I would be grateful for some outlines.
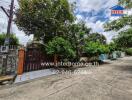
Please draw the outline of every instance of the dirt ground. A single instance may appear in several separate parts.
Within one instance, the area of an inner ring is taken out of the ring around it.
[[[85,68],[80,68],[79,70],[87,71],[87,74],[81,74],[75,75],[63,74],[49,76],[38,79],[32,80],[32,81],[20,84],[15,84],[11,86],[8,86],[0,87],[0,100],[132,100],[132,57],[124,57],[126,58],[119,59],[115,61],[111,61],[110,64],[105,64],[98,67],[90,68],[89,67]]]

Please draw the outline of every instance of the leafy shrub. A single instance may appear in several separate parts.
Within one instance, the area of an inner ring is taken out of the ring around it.
[[[54,55],[52,54],[57,54],[62,57],[69,58],[74,58],[76,55],[75,51],[74,51],[72,46],[70,42],[66,40],[61,37],[56,37],[54,38],[53,39],[53,40],[48,42],[48,44],[46,46],[46,50],[47,54]]]
[[[10,45],[18,45],[19,44],[19,40],[18,39],[14,34],[10,34]],[[6,34],[2,33],[1,35],[0,33],[0,45],[4,45],[5,40],[6,38]]]
[[[132,56],[132,48],[130,48],[126,50],[126,54]]]
[[[89,57],[93,56],[97,56],[104,53],[108,53],[109,51],[109,50],[108,46],[102,44],[98,42],[86,42],[84,46],[84,51]]]
[[[116,50],[117,50],[117,47],[115,43],[110,43],[109,46],[110,53],[111,53]]]

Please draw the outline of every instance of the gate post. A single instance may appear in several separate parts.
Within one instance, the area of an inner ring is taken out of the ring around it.
[[[22,47],[20,50],[19,48],[18,55],[18,68],[17,73],[18,75],[22,75],[24,71],[24,65],[25,55],[25,51]]]

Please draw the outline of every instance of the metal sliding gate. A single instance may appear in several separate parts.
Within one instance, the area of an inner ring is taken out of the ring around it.
[[[53,62],[53,57],[50,56],[45,53],[43,53],[40,49],[34,48],[28,48],[25,54],[25,61],[24,68],[24,72],[34,71],[39,70],[50,68],[54,67],[52,66],[47,66],[49,65],[45,66],[41,64],[43,63]]]

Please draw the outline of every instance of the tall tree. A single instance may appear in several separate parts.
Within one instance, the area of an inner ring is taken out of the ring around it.
[[[65,25],[71,23],[74,19],[73,13],[72,12],[72,8],[70,4],[69,4],[67,0],[20,0],[19,3],[20,7],[16,12],[16,21],[15,21],[19,29],[23,30],[27,35],[34,34],[34,36],[38,39],[44,40],[44,42],[48,42],[49,38],[52,38],[57,35],[61,35],[65,33]]]
[[[72,24],[68,26],[68,35],[66,37],[72,44],[72,45],[76,50],[77,59],[79,59],[79,56],[81,56],[81,52],[80,52],[82,48],[82,46],[84,43],[84,36],[89,34],[91,30],[91,28],[88,28],[85,24],[85,23],[81,21],[82,22],[80,22],[76,24]]]
[[[102,44],[106,44],[106,37],[102,34],[96,33],[92,33],[91,35],[90,33],[86,39],[86,41],[91,42],[89,41],[96,42],[100,42]]]

